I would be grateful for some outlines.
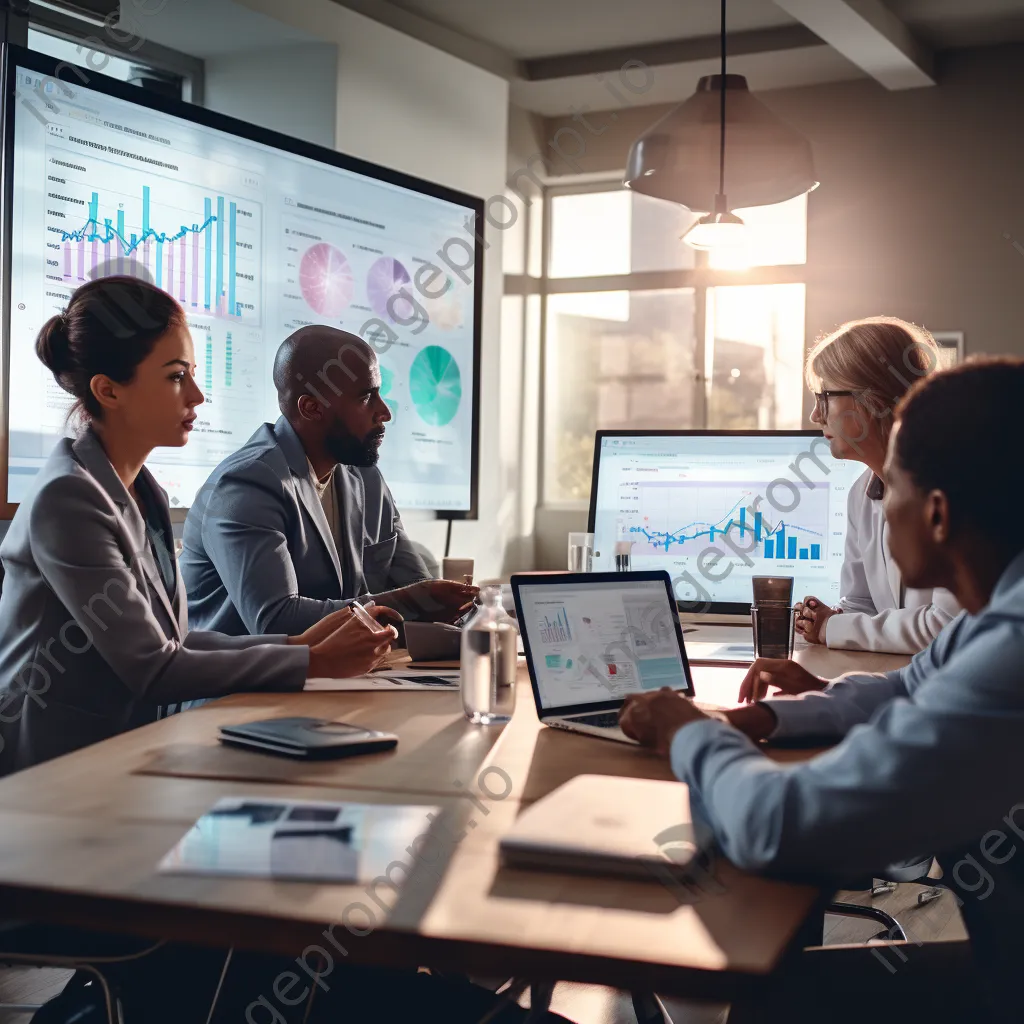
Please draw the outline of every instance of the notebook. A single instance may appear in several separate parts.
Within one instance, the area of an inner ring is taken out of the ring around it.
[[[688,876],[689,868],[711,837],[697,834],[692,821],[687,788],[679,783],[595,775],[579,775],[524,810],[508,833],[499,841],[502,862],[512,867],[655,879],[670,875],[681,879]]]

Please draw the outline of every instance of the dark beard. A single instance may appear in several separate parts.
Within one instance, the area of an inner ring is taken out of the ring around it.
[[[340,426],[326,438],[325,445],[329,454],[338,463],[359,468],[367,468],[377,465],[379,458],[379,442],[383,432],[379,431],[372,432],[362,441]]]

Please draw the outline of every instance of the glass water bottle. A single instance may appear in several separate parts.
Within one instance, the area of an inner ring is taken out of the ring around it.
[[[487,725],[508,723],[514,710],[516,653],[518,632],[514,623],[502,607],[500,586],[481,587],[478,608],[463,628],[461,643],[461,690],[465,715],[471,723]]]

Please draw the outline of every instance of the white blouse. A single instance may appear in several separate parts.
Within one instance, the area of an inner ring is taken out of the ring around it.
[[[904,586],[900,572],[890,552],[888,540],[889,530],[883,515],[880,483],[869,469],[852,485],[849,493],[845,558],[841,574],[839,606],[844,614],[831,616],[824,625],[823,640],[829,648],[913,654],[925,648],[959,612],[960,608],[952,594],[944,589],[911,589]]]

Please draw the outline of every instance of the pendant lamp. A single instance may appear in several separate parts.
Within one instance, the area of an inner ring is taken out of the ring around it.
[[[701,77],[694,95],[669,112],[631,145],[624,185],[638,192],[679,204],[704,215],[684,238],[699,248],[728,243],[744,233],[742,221],[731,210],[780,203],[817,187],[809,141],[775,115],[749,92],[745,76],[726,73],[726,0],[721,0],[721,74]],[[729,164],[725,160],[727,137]]]

